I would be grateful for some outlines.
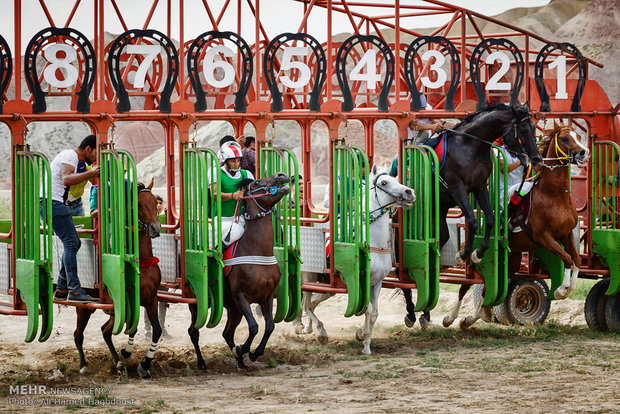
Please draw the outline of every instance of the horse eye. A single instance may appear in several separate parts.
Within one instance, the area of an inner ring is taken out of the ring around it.
[[[386,181],[382,181],[381,184],[383,186],[387,185],[387,182]]]

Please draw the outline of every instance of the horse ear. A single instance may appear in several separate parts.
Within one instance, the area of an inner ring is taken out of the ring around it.
[[[526,101],[524,105],[523,106],[528,113],[529,111],[529,101]]]
[[[376,175],[377,173],[377,168],[378,170],[377,164],[374,164],[371,171],[372,175]]]
[[[568,120],[568,127],[571,128],[572,128],[572,125],[573,121],[572,117],[569,117]]]
[[[557,122],[554,118],[554,129],[558,129],[560,126],[560,124],[559,126]]]
[[[146,188],[149,188],[147,189],[151,190],[154,184],[154,177],[152,177],[150,182]]]

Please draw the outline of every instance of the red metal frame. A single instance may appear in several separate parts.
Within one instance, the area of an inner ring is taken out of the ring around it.
[[[336,50],[339,44],[332,39],[335,32],[372,33],[385,40],[385,30],[396,29],[392,50],[396,50],[403,35],[422,35],[405,27],[408,18],[419,16],[446,15],[449,21],[430,34],[444,36],[453,42],[460,54],[461,62],[467,62],[476,43],[490,37],[509,37],[523,40],[526,69],[520,100],[530,102],[531,108],[540,108],[540,102],[531,73],[531,66],[537,51],[530,48],[530,39],[546,43],[550,41],[531,32],[466,9],[435,0],[426,0],[422,6],[405,5],[401,0],[377,2],[342,0],[291,0],[303,5],[303,13],[295,24],[299,31],[307,30],[309,18],[317,8],[327,12],[325,49],[328,73],[322,96],[323,104],[320,113],[307,110],[308,86],[301,92],[284,91],[284,111],[270,113],[269,90],[263,87],[262,51],[270,40],[260,17],[272,2],[257,0],[227,0],[218,12],[205,0],[201,1],[207,23],[202,30],[229,30],[241,35],[244,19],[240,10],[248,11],[254,16],[254,39],[245,38],[254,50],[254,80],[247,96],[247,113],[237,113],[224,106],[224,99],[218,100],[215,108],[199,113],[193,112],[192,95],[185,69],[185,47],[179,47],[179,75],[176,86],[177,96],[173,97],[172,112],[167,114],[154,110],[137,109],[127,113],[115,113],[116,98],[107,81],[105,30],[107,21],[117,18],[124,30],[132,29],[127,23],[129,16],[123,13],[116,0],[95,0],[88,2],[76,0],[63,26],[72,25],[77,12],[86,9],[92,19],[97,65],[97,76],[91,98],[91,113],[85,114],[67,111],[32,114],[31,108],[22,96],[23,80],[21,58],[14,59],[12,80],[14,98],[4,104],[4,113],[0,115],[0,121],[10,126],[13,146],[22,144],[26,123],[36,121],[86,121],[102,143],[106,142],[108,130],[114,121],[151,120],[162,122],[165,132],[166,160],[169,222],[176,222],[175,229],[183,219],[183,209],[176,210],[176,203],[182,199],[182,178],[175,182],[175,173],[182,170],[182,144],[187,141],[190,128],[197,121],[226,120],[232,123],[236,132],[242,131],[246,122],[254,124],[259,145],[265,141],[265,130],[270,121],[285,119],[297,120],[301,126],[302,158],[305,198],[311,199],[310,126],[313,121],[320,120],[330,127],[330,139],[338,139],[338,127],[343,121],[357,119],[364,123],[366,149],[371,159],[373,155],[373,123],[380,119],[391,119],[396,123],[399,133],[399,152],[410,120],[417,115],[408,108],[409,94],[402,88],[405,83],[401,47],[395,58],[395,81],[389,97],[390,112],[379,112],[370,99],[373,94],[358,90],[353,96],[365,96],[365,104],[347,113],[340,112],[340,91],[332,82]],[[620,143],[617,115],[620,106],[613,107],[597,82],[588,79],[581,103],[583,111],[576,113],[570,112],[570,100],[552,102],[552,111],[544,115],[548,118],[577,117],[587,121],[589,135],[594,139],[609,139]],[[155,12],[165,9],[166,19],[165,28],[156,27],[185,46],[191,42],[185,22],[187,10],[185,0],[178,0],[175,10],[172,1],[153,0],[145,11],[142,29],[150,28]],[[467,71],[463,69],[455,101],[463,104],[455,113],[442,110],[443,98],[435,99],[436,110],[426,111],[424,116],[430,118],[456,118],[466,116],[472,108],[464,103],[474,96]],[[27,0],[14,0],[14,42],[11,46],[14,56],[22,55],[22,10]],[[31,0],[27,6],[39,5],[50,25],[54,26],[57,13],[66,13],[66,9],[51,0]],[[486,20],[505,28],[503,32],[483,35],[476,21]],[[351,26],[334,28],[333,18],[337,13],[348,17]],[[223,28],[222,21],[225,13],[237,13],[236,25]],[[304,203],[303,222],[318,221],[309,217],[312,210],[312,203]],[[371,17],[360,11],[361,7],[390,12]],[[585,256],[588,266],[599,267],[588,248]],[[585,58],[589,66],[602,67],[598,62]],[[176,157],[174,148],[175,130],[179,138]],[[590,215],[587,207],[583,216],[587,226]],[[467,22],[472,23],[473,33],[467,33]],[[588,231],[587,246],[591,246],[591,235]],[[423,74],[429,70],[428,62],[422,69]],[[588,197],[592,194],[587,177]],[[451,281],[455,277],[446,275],[444,280]],[[399,283],[409,285],[407,280],[401,279]],[[149,74],[146,81],[154,86]],[[173,34],[173,23],[179,31]],[[178,22],[172,19],[178,13]],[[576,69],[574,64],[568,73]],[[465,282],[458,277],[454,281]]]

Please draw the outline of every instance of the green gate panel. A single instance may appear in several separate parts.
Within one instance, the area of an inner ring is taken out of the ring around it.
[[[551,281],[551,285],[548,297],[549,300],[555,300],[554,293],[557,288],[562,285],[564,277],[565,266],[561,258],[552,253],[546,249],[538,249],[533,252],[534,256],[539,259],[541,267],[549,273]]]
[[[592,252],[600,255],[604,263],[608,266],[610,273],[610,283],[606,295],[614,295],[620,292],[620,230],[616,229],[592,229]]]
[[[213,257],[209,257],[207,262],[208,276],[208,289],[210,309],[209,319],[206,326],[210,328],[217,326],[221,319],[223,314],[223,284],[222,273],[223,265],[221,259]]]
[[[48,339],[51,334],[53,325],[53,280],[51,263],[47,264],[41,264],[38,266],[39,274],[38,281],[39,279],[39,301],[41,313],[41,324],[39,341],[42,342]]]
[[[430,257],[431,253],[427,242],[422,240],[410,240],[403,240],[403,266],[407,268],[408,273],[416,284],[417,297],[414,310],[419,311],[427,309],[431,295],[431,290],[429,277],[430,273]]]
[[[343,281],[347,285],[348,301],[345,316],[350,317],[357,313],[361,307],[361,291],[359,273],[360,275],[360,262],[359,249],[357,245],[353,243],[339,243],[334,243],[333,249],[333,253],[338,260],[335,264],[335,269],[340,275]]]
[[[274,316],[274,322],[280,322],[284,320],[287,314],[289,303],[289,286],[288,263],[287,257],[284,247],[274,247],[274,255],[278,263],[281,275],[279,283],[276,289],[276,308]]]
[[[106,269],[102,274],[102,282],[107,289],[109,295],[113,302],[114,310],[114,319],[113,334],[120,334],[125,323],[126,312],[125,297],[125,269],[124,262],[120,255],[110,254],[102,254],[102,269]]]
[[[34,260],[20,259],[16,259],[16,273],[15,271],[16,287],[19,291],[21,299],[26,306],[28,321],[27,331],[25,341],[32,342],[36,336],[38,330],[39,320],[39,272]]]
[[[203,260],[204,254],[202,251],[192,251],[186,250],[185,255],[185,278],[196,297],[197,313],[196,321],[194,326],[197,330],[204,326],[207,320],[209,305],[209,296],[208,273],[207,267]]]
[[[289,287],[289,306],[287,314],[285,318],[285,322],[291,322],[296,319],[300,311],[302,298],[301,285],[301,259],[299,250],[290,250],[289,255],[294,257],[288,260],[288,269],[289,279],[288,283]]]
[[[132,334],[136,332],[140,316],[140,293],[139,270],[139,264],[134,261],[125,261],[125,301],[126,305],[125,324],[125,334]]]

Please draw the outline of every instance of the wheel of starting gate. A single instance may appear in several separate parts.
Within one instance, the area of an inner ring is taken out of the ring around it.
[[[608,296],[607,299],[605,309],[605,318],[607,326],[610,332],[620,333],[620,292],[612,296]]]
[[[550,308],[550,301],[547,297],[549,293],[549,288],[544,280],[532,279],[526,280],[512,280],[509,285],[505,301],[497,307],[505,306],[505,319],[507,319],[514,323],[522,325],[531,324],[539,325],[543,323],[548,315]],[[500,314],[504,311],[500,307]]]
[[[606,307],[609,297],[605,295],[610,283],[610,279],[603,279],[596,283],[590,290],[585,300],[584,311],[586,321],[588,326],[591,330],[604,332],[608,331],[608,326],[606,320]]]

